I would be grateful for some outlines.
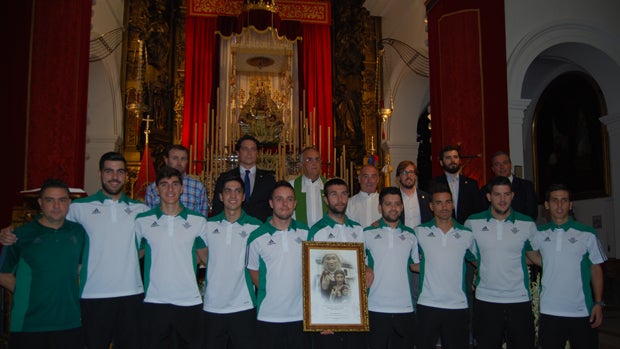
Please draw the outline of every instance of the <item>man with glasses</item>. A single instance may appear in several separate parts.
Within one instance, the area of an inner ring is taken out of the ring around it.
[[[327,208],[323,199],[323,190],[326,179],[321,176],[321,159],[320,154],[315,147],[306,147],[301,154],[300,159],[302,170],[302,174],[289,182],[293,186],[297,203],[293,218],[297,221],[306,224],[310,227],[320,220],[327,211]]]
[[[433,216],[429,206],[429,197],[428,193],[416,188],[417,178],[417,170],[415,165],[412,161],[404,160],[399,163],[397,167],[396,174],[397,179],[400,185],[401,196],[403,196],[404,210],[401,216],[401,222],[412,229],[422,223],[425,223],[431,220]]]

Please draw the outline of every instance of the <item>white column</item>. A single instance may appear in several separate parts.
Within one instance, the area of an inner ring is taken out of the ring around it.
[[[524,148],[524,138],[523,125],[526,111],[531,102],[531,99],[514,99],[509,101],[508,105],[509,131],[509,143],[510,149],[505,150],[510,153],[513,166],[522,166],[525,174]]]
[[[620,251],[620,233],[617,228],[620,228],[620,113],[609,114],[600,118],[600,120],[607,128],[609,144],[609,156],[611,187],[611,192],[613,200],[613,227],[609,231],[613,232],[608,238],[608,244],[612,247],[611,251],[608,251],[608,257],[617,257],[617,251]]]

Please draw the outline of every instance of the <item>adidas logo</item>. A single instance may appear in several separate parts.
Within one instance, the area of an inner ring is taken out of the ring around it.
[[[126,207],[124,211],[128,214],[131,214],[133,210],[131,208],[127,207]]]
[[[211,233],[216,234],[220,234],[219,229],[216,229]]]
[[[377,234],[374,238],[375,239],[381,239],[383,238],[379,235],[381,234]]]
[[[486,227],[488,226],[484,226],[481,230],[482,231],[488,231],[490,230]]]
[[[331,233],[329,233],[328,238],[329,239],[333,239],[336,237]]]
[[[432,232],[431,232],[426,236],[429,237],[435,237],[435,234]]]
[[[294,240],[299,244],[303,243],[302,242],[302,239],[299,237],[298,237]]]
[[[358,234],[354,232],[352,235],[352,236],[355,240],[356,238],[357,240]]]
[[[92,212],[91,214],[101,214],[101,211],[97,208],[95,208]]]
[[[151,227],[157,227],[160,225],[156,222],[158,221],[154,221],[151,225]]]
[[[276,243],[272,240],[270,239],[268,243],[268,245],[275,245]]]
[[[550,242],[551,241],[550,237],[547,237],[543,240],[546,242]]]

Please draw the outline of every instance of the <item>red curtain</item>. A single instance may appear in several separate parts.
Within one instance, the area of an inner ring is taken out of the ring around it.
[[[331,50],[331,35],[330,26],[304,23],[303,32],[301,66],[306,97],[306,111],[309,121],[309,125],[313,142],[319,148],[323,161],[323,172],[327,173],[330,178],[333,174],[333,165],[328,166],[327,161],[334,162],[333,144],[332,105],[332,73]],[[311,125],[310,120],[315,120]],[[314,116],[310,119],[310,113]]]
[[[185,80],[184,115],[183,123],[182,144],[192,150],[191,159],[200,161],[204,159],[205,151],[203,141],[209,133],[208,124],[210,109],[217,107],[211,104],[213,91],[214,75],[214,65],[217,53],[215,32],[218,18],[212,17],[187,17],[186,26]],[[190,172],[197,173],[202,172],[202,165],[199,161],[194,164],[190,162]],[[207,139],[207,143],[211,141]]]

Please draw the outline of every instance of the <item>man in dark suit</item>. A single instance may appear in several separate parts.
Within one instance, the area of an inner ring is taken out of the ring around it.
[[[461,167],[460,156],[460,151],[458,147],[450,145],[445,147],[440,151],[439,158],[440,163],[444,170],[444,174],[436,177],[434,181],[438,183],[448,185],[452,193],[455,209],[453,213],[455,218],[459,224],[463,224],[464,222],[471,214],[479,212],[486,208],[477,181],[460,174]]]
[[[239,167],[221,174],[218,179],[215,186],[212,210],[213,215],[220,213],[224,207],[219,195],[222,191],[223,185],[223,179],[234,174],[239,174],[244,181],[244,185],[246,189],[245,201],[242,207],[245,212],[249,215],[257,218],[264,222],[272,214],[272,210],[269,204],[269,197],[272,190],[275,185],[275,178],[272,171],[258,169],[256,165],[259,144],[258,140],[249,135],[244,135],[237,141],[236,146],[238,157]]]
[[[536,195],[532,181],[516,177],[512,172],[512,164],[509,155],[503,151],[498,151],[491,156],[491,168],[493,173],[497,176],[502,176],[506,177],[511,181],[511,185],[514,196],[511,207],[516,211],[527,215],[529,215],[535,222],[538,216],[538,204]],[[483,195],[486,194],[487,185],[482,189],[484,190]]]
[[[417,188],[416,189],[417,177],[417,169],[414,163],[408,160],[404,160],[399,163],[396,170],[396,177],[400,185],[401,196],[403,197],[404,209],[400,219],[403,224],[413,229],[417,225],[430,221],[433,217],[429,204],[429,194]]]

